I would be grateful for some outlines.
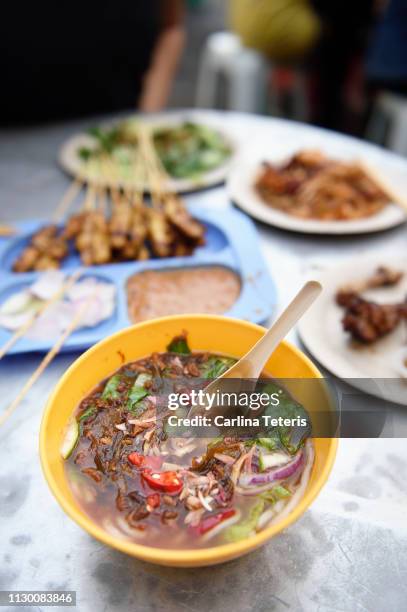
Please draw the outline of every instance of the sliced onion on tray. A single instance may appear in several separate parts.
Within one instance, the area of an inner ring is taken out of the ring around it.
[[[12,332],[18,330],[21,326],[26,324],[31,318],[34,312],[35,311],[28,311],[12,315],[6,315],[0,314],[0,325],[7,330]]]
[[[5,316],[12,316],[24,313],[28,310],[32,310],[33,299],[28,290],[22,290],[24,291],[17,292],[12,295],[3,302],[0,308],[0,315]]]
[[[41,276],[31,285],[29,290],[31,294],[41,300],[46,301],[52,298],[55,294],[61,290],[65,279],[65,273],[59,270],[50,270],[41,274]]]
[[[112,316],[115,306],[115,299],[116,289],[112,283],[91,277],[78,282],[67,291],[64,297],[48,307],[35,321],[26,334],[27,339],[35,340],[55,337],[62,333],[69,325],[79,311],[83,309],[84,301],[88,302],[86,309],[81,319],[79,327],[93,327]],[[0,305],[0,326],[14,332],[31,319],[33,315],[44,304],[51,299],[62,289],[65,278],[65,273],[55,270],[42,273],[40,277],[29,287],[12,295]]]

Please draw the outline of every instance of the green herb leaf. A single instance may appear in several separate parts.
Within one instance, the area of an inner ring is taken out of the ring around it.
[[[134,385],[131,390],[129,394],[129,399],[130,409],[132,409],[137,403],[148,395],[148,390],[140,386],[138,386]]]
[[[81,414],[78,420],[80,422],[84,421],[85,420],[91,416],[96,413],[96,408],[95,406],[91,406]]]
[[[138,375],[138,376],[130,390],[128,397],[128,409],[133,412],[133,411],[137,410],[137,405],[149,394],[149,390],[144,387],[147,382],[151,382],[152,378],[151,374],[143,373]]]
[[[278,444],[277,444],[275,439],[271,438],[258,438],[257,440],[257,444],[268,450],[273,451],[277,449],[278,448]]]
[[[87,161],[91,158],[94,153],[94,151],[86,147],[82,147],[78,150],[78,154],[81,159],[85,161]]]
[[[277,448],[284,448],[291,454],[295,454],[302,445],[305,439],[309,437],[312,429],[309,415],[302,405],[297,402],[283,387],[276,382],[268,383],[263,387],[262,392],[271,395],[278,393],[279,401],[277,407],[270,402],[264,413],[274,418],[288,418],[292,420],[298,417],[303,419],[307,422],[305,427],[289,427],[283,426],[270,428],[267,433],[267,438],[262,438],[262,440],[270,440],[270,444],[274,444],[273,450]]]
[[[102,399],[117,399],[121,396],[118,390],[118,387],[122,380],[120,374],[115,374],[110,378],[106,384],[102,394]]]
[[[191,352],[187,342],[186,335],[182,334],[181,335],[174,337],[167,347],[167,351],[180,354],[190,354]]]
[[[99,152],[111,153],[113,151],[114,147],[118,145],[120,141],[119,136],[120,136],[120,132],[118,128],[114,127],[110,129],[102,129],[96,126],[89,128],[88,133],[90,135],[98,141],[99,147]]]
[[[132,406],[127,409],[136,417],[140,416],[146,411],[149,406],[149,403],[144,399],[142,399]]]
[[[175,178],[189,178],[198,179],[203,173],[219,166],[231,155],[231,150],[221,133],[209,127],[189,122],[172,128],[156,130],[154,136],[154,143],[158,154],[167,172]]]
[[[236,360],[230,358],[226,358],[214,357],[212,356],[202,365],[201,370],[201,374],[202,378],[207,379],[213,379],[217,378],[227,371],[230,367],[236,363]]]

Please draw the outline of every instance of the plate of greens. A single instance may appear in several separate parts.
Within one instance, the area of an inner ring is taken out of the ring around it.
[[[184,115],[168,113],[152,117],[131,116],[118,121],[92,126],[86,132],[74,135],[62,146],[59,155],[59,163],[69,174],[100,186],[134,188],[147,191],[148,184],[145,168],[141,162],[140,147],[140,129],[142,125],[148,126],[159,162],[167,177],[164,186],[166,190],[179,192],[190,191],[215,185],[225,180],[235,148],[229,136],[211,122],[202,122]]]

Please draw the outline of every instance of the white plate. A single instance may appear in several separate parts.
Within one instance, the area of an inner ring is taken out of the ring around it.
[[[319,279],[323,287],[323,293],[302,319],[298,326],[300,337],[305,346],[322,365],[333,374],[357,388],[387,400],[407,405],[407,379],[402,377],[402,359],[407,340],[407,331],[405,323],[401,323],[393,332],[371,345],[352,345],[349,334],[343,330],[341,322],[345,310],[336,304],[335,295],[339,288],[370,276],[379,265],[386,265],[394,269],[404,271],[405,275],[395,287],[380,288],[367,291],[363,295],[379,303],[402,302],[407,294],[407,257],[380,257],[365,256],[325,270]],[[386,383],[385,379],[400,379],[392,382]]]
[[[351,139],[345,143],[333,133],[304,133],[300,131],[295,136],[295,130],[287,130],[286,137],[278,137],[261,150],[255,149],[240,156],[235,161],[229,176],[227,187],[229,197],[244,211],[258,220],[270,225],[295,232],[323,234],[350,234],[367,233],[385,230],[397,226],[407,220],[406,211],[392,202],[378,213],[366,218],[349,221],[323,221],[294,217],[278,210],[265,203],[253,186],[261,170],[261,162],[281,163],[303,148],[318,149],[330,158],[349,161],[363,159],[373,168],[379,168],[392,182],[393,186],[407,191],[407,181],[405,169],[395,168],[394,158],[387,157],[385,152],[368,147],[363,148],[363,144]]]
[[[229,171],[236,146],[233,140],[224,130],[222,124],[211,117],[210,119],[203,115],[201,119],[199,114],[184,112],[171,112],[148,116],[139,116],[143,121],[156,128],[179,125],[187,121],[205,125],[214,129],[221,133],[225,141],[232,149],[232,156],[218,167],[195,178],[181,179],[170,178],[165,186],[166,190],[181,193],[210,187],[224,182]],[[82,162],[77,152],[82,147],[93,147],[95,142],[93,138],[84,132],[72,136],[62,146],[59,152],[58,160],[63,169],[69,174],[75,177],[80,175],[82,167]],[[130,186],[135,183],[130,179],[114,183],[113,186]],[[111,121],[100,124],[102,128],[111,127],[118,122]],[[139,185],[135,187],[147,190],[145,185]],[[127,119],[122,117],[117,121],[120,123]],[[111,181],[106,181],[102,184],[110,185]]]

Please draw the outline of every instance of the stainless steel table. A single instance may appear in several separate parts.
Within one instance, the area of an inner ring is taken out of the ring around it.
[[[67,518],[52,497],[41,473],[38,454],[38,430],[45,400],[53,386],[76,355],[68,354],[57,357],[12,418],[0,431],[0,589],[68,589],[77,591],[80,612],[145,610],[153,612],[198,611],[210,612],[280,611],[402,612],[407,607],[407,444],[405,439],[341,440],[337,460],[329,481],[316,501],[299,522],[248,557],[213,568],[184,570],[158,567],[134,560],[107,548],[91,538]],[[2,221],[48,216],[69,182],[55,163],[57,149],[66,137],[90,122],[83,121],[36,129],[23,129],[0,133],[0,215]],[[318,238],[293,234],[259,225],[262,248],[279,289],[279,304],[283,305],[294,293],[304,277],[315,265],[331,263],[369,251],[395,254],[406,247],[406,227],[379,234],[361,237]],[[243,146],[274,137],[276,130],[313,130],[307,126],[247,115],[229,114],[221,118],[236,133]],[[2,407],[6,406],[37,364],[38,355],[5,358],[0,364],[0,394]],[[187,200],[221,208],[229,205],[223,187],[188,196]],[[407,412],[401,407],[392,406],[393,426],[406,430]],[[343,143],[363,149],[366,145],[338,135]]]

